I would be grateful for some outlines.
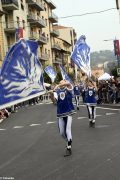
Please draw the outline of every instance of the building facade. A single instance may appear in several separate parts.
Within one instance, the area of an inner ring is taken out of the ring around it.
[[[1,68],[3,57],[4,59],[4,37],[3,30],[2,21],[4,13],[2,9],[2,5],[0,0],[0,66]]]
[[[56,28],[56,24],[58,24],[58,18],[56,14],[54,14],[54,10],[56,7],[54,3],[52,1],[48,0],[0,0],[0,23],[0,59],[1,65],[5,55],[8,51],[11,46],[19,39],[16,35],[17,29],[21,30],[21,38],[29,39],[30,40],[34,40],[38,42],[38,57],[43,65],[43,69],[46,65],[52,65],[56,67],[60,64],[64,64],[66,68],[69,73],[71,67],[70,64],[70,55],[73,49],[76,34],[73,28],[62,28],[62,31],[60,28]]]
[[[73,50],[75,43],[77,39],[77,35],[74,29],[72,28],[74,27],[68,27],[57,25],[58,26],[54,26],[54,29],[59,31],[59,37],[56,39],[60,41],[61,39],[62,43],[61,47],[62,55],[63,63],[68,73],[72,73],[74,72],[75,74],[75,65],[71,63],[71,54]]]

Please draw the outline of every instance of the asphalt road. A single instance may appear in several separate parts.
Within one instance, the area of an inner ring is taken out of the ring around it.
[[[27,107],[18,111],[18,112],[13,114],[7,119],[0,124],[0,180],[6,179],[23,180],[92,180],[120,180],[120,112],[117,107],[115,108],[106,107],[108,108],[98,107],[97,112],[96,124],[95,128],[89,128],[86,107],[81,105],[79,110],[73,118],[72,130],[73,138],[73,152],[72,156],[68,157],[64,157],[65,148],[66,144],[60,135],[58,130],[56,118],[56,106],[49,104],[39,104],[39,105]]]

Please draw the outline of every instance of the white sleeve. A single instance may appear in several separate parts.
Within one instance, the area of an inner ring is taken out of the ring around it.
[[[58,100],[58,96],[56,92],[54,92],[54,97],[57,101]]]

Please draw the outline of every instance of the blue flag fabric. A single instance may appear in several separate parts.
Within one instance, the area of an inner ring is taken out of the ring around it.
[[[63,80],[67,80],[68,81],[72,84],[73,84],[72,80],[70,78],[67,74],[63,66],[61,65],[59,65],[61,72]]]
[[[89,76],[91,76],[91,72],[90,61],[90,47],[86,44],[85,39],[87,38],[83,35],[81,36],[80,37],[76,43],[72,54],[71,57],[72,61],[81,69]]]
[[[51,79],[52,82],[54,82],[57,74],[52,66],[46,66],[46,68],[44,70],[48,75]]]
[[[38,46],[37,42],[33,41],[26,41],[22,38],[21,40],[14,44],[9,50],[9,51],[6,56],[3,63],[0,74],[0,109],[5,108],[18,103],[38,96],[43,94],[47,91],[46,90],[44,86],[43,73],[42,66],[37,57],[37,50]]]

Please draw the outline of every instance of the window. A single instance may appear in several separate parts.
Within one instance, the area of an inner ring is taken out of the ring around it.
[[[44,10],[46,11],[47,10],[46,5],[46,3],[44,3]]]
[[[47,49],[45,47],[45,54],[47,54]]]
[[[48,54],[50,58],[50,50],[48,50]]]
[[[47,19],[45,19],[46,25],[47,27]]]
[[[25,20],[22,20],[23,28],[24,30],[25,28]]]
[[[20,25],[20,20],[18,16],[17,18],[17,26],[19,29]]]
[[[49,35],[47,33],[47,41],[49,41]]]
[[[39,33],[40,36],[42,34],[42,30],[40,28]]]
[[[24,10],[23,0],[21,0],[21,9]]]

